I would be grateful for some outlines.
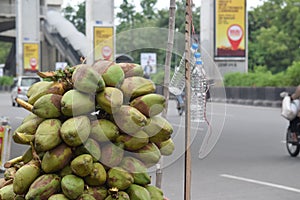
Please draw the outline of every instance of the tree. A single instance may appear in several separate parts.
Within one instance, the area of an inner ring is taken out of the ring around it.
[[[249,12],[249,69],[254,69],[255,66],[260,65],[265,66],[274,73],[286,70],[294,61],[300,61],[300,51],[299,47],[300,43],[300,4],[299,0],[268,0],[261,6]]]
[[[121,22],[125,22],[131,24],[133,21],[133,16],[134,16],[136,12],[135,11],[135,7],[134,5],[129,3],[128,0],[123,0],[123,2],[120,6],[121,11],[117,13],[117,18],[119,18]]]
[[[157,14],[156,15],[154,7],[157,2],[157,0],[141,0],[140,4],[143,10],[143,16],[148,19],[151,19],[156,18]]]
[[[86,5],[85,1],[75,7],[70,6],[70,5],[63,9],[64,17],[69,20],[69,21],[73,23],[77,30],[85,34],[86,28],[85,23],[86,25],[85,13]]]
[[[129,3],[128,0],[123,0],[123,2],[120,6],[120,10],[122,10],[116,14],[117,18],[120,20],[120,24],[117,27],[117,33],[127,30],[133,27],[134,25],[134,21],[133,17],[136,13],[135,11],[135,7],[134,5]]]
[[[0,64],[4,64],[6,61],[8,55],[10,51],[12,44],[13,43],[5,42],[0,41]]]

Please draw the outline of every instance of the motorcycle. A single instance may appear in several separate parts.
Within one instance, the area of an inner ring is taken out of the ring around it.
[[[179,95],[174,96],[176,97],[177,106],[176,106],[179,116],[180,116],[184,113],[185,109],[185,92],[183,92]],[[206,93],[206,100],[210,99],[210,94],[209,89]]]
[[[300,151],[300,117],[296,116],[299,112],[300,108],[300,102],[297,98],[297,100],[291,100],[291,98],[289,94],[285,92],[284,92],[279,95],[283,98],[282,105],[282,110],[281,114],[285,119],[289,120],[289,125],[287,129],[286,136],[286,146],[287,150],[291,157],[297,157]]]
[[[176,95],[177,106],[177,110],[180,117],[182,115],[185,109],[185,94],[184,92],[178,95]]]
[[[294,157],[298,156],[298,155],[300,151],[300,118],[298,117],[294,118],[296,119],[291,120],[289,126],[287,130],[286,137],[286,147],[290,156]]]

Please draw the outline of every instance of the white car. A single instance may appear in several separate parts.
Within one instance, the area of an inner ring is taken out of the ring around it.
[[[25,101],[28,101],[28,97],[26,95],[28,90],[31,85],[42,80],[43,79],[37,76],[20,76],[16,78],[15,77],[13,87],[11,91],[11,98],[12,106],[16,106],[17,105],[19,106],[15,100],[17,98],[19,98]]]

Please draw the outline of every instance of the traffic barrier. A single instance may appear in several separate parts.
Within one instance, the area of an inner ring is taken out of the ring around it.
[[[214,88],[212,89],[216,91],[220,90],[225,89],[226,95],[226,99],[222,99],[225,97],[220,96],[216,93],[215,92],[212,96],[212,101],[223,102],[238,104],[252,105],[257,106],[278,107],[280,107],[282,99],[281,100],[280,93],[284,91],[285,91],[291,94],[295,91],[295,87],[226,87],[224,88]]]

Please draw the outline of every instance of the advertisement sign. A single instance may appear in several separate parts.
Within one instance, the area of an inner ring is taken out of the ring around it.
[[[94,56],[94,60],[102,59],[106,60],[110,60],[113,61],[114,59],[114,36],[113,38],[114,32],[114,28],[112,27],[94,27],[94,41],[93,45],[94,45],[93,49]]]
[[[215,58],[221,57],[222,58],[239,57],[244,59],[246,54],[246,20],[246,0],[215,0]]]
[[[24,70],[26,71],[30,71],[34,72],[39,70],[39,44],[37,43],[24,43],[23,46],[23,62]]]
[[[156,66],[157,64],[156,53],[141,53],[140,57],[141,61],[141,66],[142,66],[144,70],[144,74],[147,78],[148,76],[149,78],[150,74],[156,73],[157,69]]]
[[[66,66],[67,68],[68,64],[67,62],[56,62],[55,65],[55,70],[64,70],[65,68]]]

